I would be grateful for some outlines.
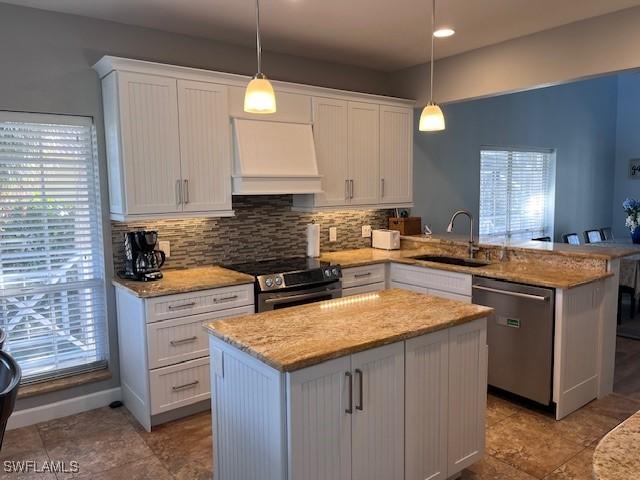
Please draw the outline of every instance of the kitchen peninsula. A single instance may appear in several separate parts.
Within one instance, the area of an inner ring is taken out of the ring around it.
[[[269,480],[299,480],[364,478],[389,480],[409,478],[451,478],[482,457],[484,449],[487,350],[486,343],[486,320],[492,309],[396,289],[378,292],[207,323],[210,339],[215,479],[258,478]]]

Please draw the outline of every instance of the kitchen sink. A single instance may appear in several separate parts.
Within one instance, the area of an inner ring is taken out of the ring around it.
[[[411,257],[412,259],[432,262],[439,263],[462,266],[471,267],[481,267],[489,265],[489,262],[484,261],[475,259],[463,258],[446,256],[432,255],[420,255],[422,256]]]

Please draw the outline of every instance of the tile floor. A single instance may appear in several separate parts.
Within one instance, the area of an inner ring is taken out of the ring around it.
[[[159,480],[182,479],[189,480],[210,479],[212,470],[211,445],[212,439],[209,413],[204,413],[157,427],[152,433],[145,432],[124,408],[116,409],[104,408],[8,432],[0,456],[0,466],[6,460],[34,460],[40,463],[48,459],[80,462],[80,474],[20,474],[0,472],[0,479],[29,479],[58,480],[71,478],[98,480]],[[618,338],[615,392],[606,398],[595,401],[558,423],[548,414],[530,410],[493,395],[489,395],[487,413],[487,454],[485,459],[463,472],[462,480],[591,480],[591,460],[595,446],[601,437],[623,420],[640,409],[640,341]]]

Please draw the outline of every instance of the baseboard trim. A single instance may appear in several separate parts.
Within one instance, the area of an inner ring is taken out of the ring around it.
[[[75,414],[109,405],[112,401],[121,400],[122,396],[121,388],[117,387],[53,403],[32,408],[16,411],[10,416],[7,426],[7,430],[19,428]]]

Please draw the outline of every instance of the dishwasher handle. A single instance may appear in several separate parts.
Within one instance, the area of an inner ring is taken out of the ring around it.
[[[525,298],[531,300],[546,302],[550,300],[550,296],[543,296],[510,291],[477,285],[473,285],[472,288],[474,289],[500,294],[522,298]]]

